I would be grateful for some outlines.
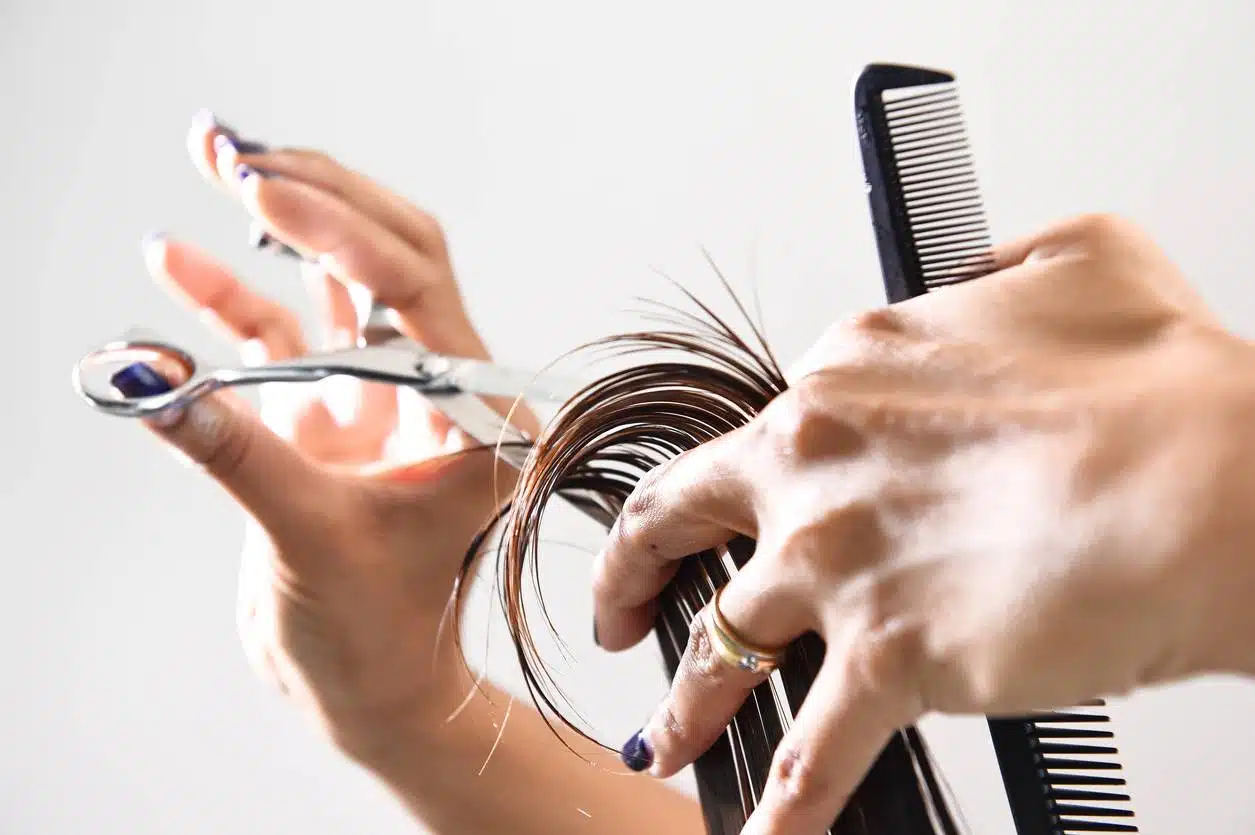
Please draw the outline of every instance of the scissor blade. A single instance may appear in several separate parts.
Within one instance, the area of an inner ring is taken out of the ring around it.
[[[558,377],[502,367],[488,361],[432,357],[432,368],[434,372],[433,385],[421,387],[434,391],[446,386],[455,391],[487,397],[519,398],[560,403],[566,401],[582,387],[578,382]],[[442,363],[448,363],[446,368],[437,371],[437,366]]]

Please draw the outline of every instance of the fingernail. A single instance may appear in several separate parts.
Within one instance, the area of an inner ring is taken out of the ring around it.
[[[193,127],[204,130],[213,127],[217,127],[219,124],[215,114],[207,108],[201,108],[194,116],[192,122]]]
[[[626,766],[635,772],[643,772],[653,764],[653,752],[648,742],[643,735],[643,731],[638,731],[629,739],[622,749],[621,758]]]
[[[255,175],[264,179],[270,176],[268,172],[243,164],[236,166],[236,174],[240,181],[246,181],[250,177]]]
[[[149,231],[142,236],[140,244],[141,255],[149,272],[155,275],[161,274],[164,270],[164,245],[166,241],[166,236],[164,232],[156,231]]]
[[[155,230],[150,230],[142,236],[140,245],[142,253],[147,254],[154,245],[164,242],[166,235],[163,231]]]
[[[123,368],[114,374],[110,379],[111,385],[126,397],[133,398],[150,397],[166,393],[172,389],[171,384],[148,364],[140,362],[136,362]]]
[[[145,363],[137,362],[125,367],[113,375],[110,381],[113,386],[126,397],[131,398],[153,397],[170,391],[173,387],[160,373]],[[169,428],[179,422],[182,416],[182,410],[178,408],[169,408],[146,420],[151,424],[160,428]]]
[[[598,625],[595,617],[594,616],[593,625],[593,639],[596,646],[600,648],[601,647],[601,643],[599,638]]]

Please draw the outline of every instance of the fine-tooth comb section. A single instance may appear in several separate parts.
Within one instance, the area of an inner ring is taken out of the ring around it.
[[[871,65],[861,75],[855,90],[859,139],[868,176],[868,191],[878,246],[891,302],[898,302],[930,290],[985,275],[995,267],[990,236],[954,77],[947,73],[910,67]]]
[[[888,300],[893,304],[953,284],[985,276],[995,268],[992,243],[953,74],[908,66],[878,64],[865,67],[855,87],[856,119],[874,231]],[[987,720],[1018,835],[1071,835],[1090,832],[1137,832],[1112,732],[1107,714],[1092,711],[1106,704],[1098,699],[1074,709]]]

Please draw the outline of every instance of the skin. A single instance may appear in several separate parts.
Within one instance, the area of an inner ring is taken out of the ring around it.
[[[680,557],[742,533],[759,540],[759,552],[723,593],[723,612],[746,641],[773,647],[813,629],[829,644],[826,665],[775,761],[766,795],[746,832],[817,833],[832,819],[892,730],[930,711],[1000,713],[1066,704],[1207,672],[1255,672],[1245,591],[1252,584],[1251,427],[1255,413],[1252,346],[1222,329],[1168,259],[1138,229],[1116,218],[1087,216],[1001,249],[999,274],[887,310],[873,311],[833,328],[789,375],[794,387],[749,426],[659,468],[634,495],[598,561],[595,591],[600,641],[610,651],[632,646],[648,633],[653,600]],[[647,777],[627,776],[603,755],[569,739],[598,769],[569,753],[536,713],[489,683],[477,694],[440,627],[452,580],[470,537],[493,509],[493,478],[510,478],[488,455],[439,458],[467,444],[438,414],[406,414],[389,387],[363,386],[350,392],[354,414],[338,419],[318,388],[265,390],[260,417],[229,396],[211,397],[152,430],[234,495],[250,517],[241,571],[239,627],[248,658],[346,754],[379,777],[426,826],[436,832],[702,832],[697,804]],[[358,327],[353,301],[363,288],[397,311],[403,331],[438,351],[488,357],[461,302],[443,233],[431,216],[318,152],[288,149],[244,155],[215,140],[221,131],[202,118],[189,133],[190,156],[205,177],[312,262],[301,269],[322,307],[326,342],[340,343]],[[299,356],[308,343],[291,312],[258,295],[191,243],[162,238],[144,248],[152,274],[257,358]],[[671,692],[645,729],[657,776],[673,773],[706,749],[756,680],[715,660],[699,627]],[[238,177],[240,164],[281,176]]]
[[[791,731],[778,747],[763,800],[743,832],[802,835],[824,832],[895,729],[936,712],[1000,715],[1068,705],[1201,674],[1255,674],[1249,590],[1255,586],[1255,484],[1255,346],[1223,329],[1166,255],[1137,227],[1119,218],[1087,215],[1001,248],[996,274],[834,326],[790,374],[791,388],[750,424],[652,471],[629,500],[596,564],[595,605],[601,645],[615,651],[636,645],[650,629],[655,599],[683,557],[741,534],[756,538],[759,551],[723,591],[720,610],[739,636],[752,645],[779,647],[812,630],[828,645],[824,665]],[[673,774],[711,745],[759,678],[719,660],[701,623],[669,693],[643,730],[657,777]]]
[[[569,737],[577,757],[556,737],[537,712],[486,681],[478,689],[454,651],[454,636],[441,628],[454,578],[473,535],[495,510],[496,488],[509,489],[514,474],[487,452],[445,457],[470,445],[455,428],[417,403],[399,403],[393,387],[366,385],[347,392],[352,414],[342,418],[328,405],[328,388],[287,386],[263,390],[260,416],[229,394],[206,398],[180,414],[149,426],[158,437],[195,463],[238,501],[249,520],[242,562],[238,618],[240,636],[251,663],[348,756],[372,772],[433,832],[585,833],[702,832],[700,809],[692,799],[624,768],[612,755]],[[440,225],[432,216],[319,152],[287,149],[245,154],[217,138],[227,132],[203,114],[188,133],[188,150],[197,168],[280,240],[308,256],[302,271],[321,308],[326,343],[342,344],[359,326],[354,299],[370,293],[396,311],[401,330],[436,351],[483,359],[489,354],[464,310]],[[206,253],[189,243],[161,236],[145,243],[145,259],[154,277],[238,344],[249,360],[301,356],[309,346],[293,312],[257,294]],[[524,430],[535,430],[535,418],[525,412],[514,419]],[[278,175],[240,177],[241,166]]]

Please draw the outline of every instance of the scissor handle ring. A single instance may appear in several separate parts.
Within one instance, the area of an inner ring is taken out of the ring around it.
[[[150,417],[185,402],[208,381],[197,359],[188,352],[161,340],[147,337],[138,337],[111,342],[84,355],[75,365],[72,377],[75,390],[95,408],[113,415],[135,417]],[[179,384],[162,393],[150,395],[127,396],[112,383],[119,373],[137,363],[149,363],[158,357],[164,365],[173,364],[179,367],[185,379]]]

